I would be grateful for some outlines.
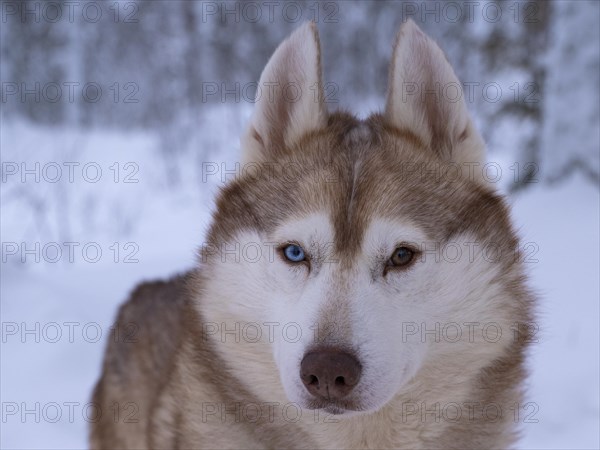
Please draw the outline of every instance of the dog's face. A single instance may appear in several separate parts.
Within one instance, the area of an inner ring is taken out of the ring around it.
[[[262,74],[260,85],[297,86],[306,95],[287,100],[283,90],[259,102],[243,144],[246,174],[228,185],[219,197],[214,223],[202,255],[209,298],[202,308],[206,318],[238,332],[244,342],[238,342],[228,363],[249,373],[251,388],[262,395],[282,385],[288,400],[308,409],[321,408],[336,414],[378,410],[403,389],[418,372],[436,378],[436,363],[445,359],[445,377],[460,377],[466,366],[479,367],[502,351],[514,307],[503,301],[509,288],[497,281],[510,270],[516,244],[503,203],[482,181],[474,165],[482,162],[483,142],[472,126],[463,102],[403,97],[403,87],[421,83],[459,83],[439,48],[410,22],[400,31],[394,52],[386,111],[362,122],[345,113],[328,114],[321,99],[310,86],[321,85],[318,40],[313,26],[305,25],[280,46]],[[506,332],[496,340],[482,332],[492,322]],[[265,361],[265,348],[276,368],[278,381],[271,376],[273,365]]]

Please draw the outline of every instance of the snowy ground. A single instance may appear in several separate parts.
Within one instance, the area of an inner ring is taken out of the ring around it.
[[[3,161],[56,162],[95,162],[103,168],[103,176],[96,184],[82,179],[80,170],[72,184],[64,178],[50,184],[52,166],[39,182],[2,182],[2,227],[3,257],[0,288],[2,324],[1,369],[2,425],[0,448],[86,448],[87,417],[94,418],[95,410],[87,404],[99,371],[102,354],[116,310],[132,287],[142,279],[164,277],[190,267],[207,226],[217,179],[201,183],[196,164],[180,164],[179,187],[170,188],[161,169],[164,165],[148,135],[117,135],[49,130],[2,126]],[[533,286],[540,295],[540,343],[532,350],[529,401],[538,405],[523,427],[522,448],[599,448],[599,256],[599,191],[577,177],[563,184],[548,188],[538,185],[511,199],[515,219],[524,241],[538,245],[537,262],[530,265]],[[34,254],[25,254],[27,263],[20,263],[22,241],[31,249],[39,241],[41,250],[51,241],[61,247],[62,254],[54,264],[56,246],[48,246],[37,264]],[[235,132],[212,137],[214,148],[227,148],[232,159],[236,151]],[[121,184],[124,175],[134,172],[126,163],[138,162],[137,183]],[[52,147],[49,142],[59,143],[41,161],[36,146]],[[65,242],[77,242],[71,263]],[[115,171],[109,167],[119,161],[119,182],[114,181]],[[102,249],[102,257],[94,263],[96,248]],[[64,216],[80,218],[65,222]]]

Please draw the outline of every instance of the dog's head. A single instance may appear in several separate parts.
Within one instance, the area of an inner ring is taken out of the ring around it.
[[[486,184],[481,174],[485,147],[467,112],[461,86],[440,48],[411,21],[402,26],[394,46],[385,112],[361,121],[346,113],[328,113],[321,75],[319,41],[314,23],[301,27],[279,46],[261,76],[254,114],[242,142],[244,162],[241,176],[226,187],[220,195],[211,231],[202,255],[206,294],[201,306],[205,319],[227,329],[216,337],[229,365],[254,392],[264,397],[284,390],[288,399],[307,408],[323,408],[335,414],[378,410],[406,387],[417,373],[432,386],[445,390],[486,365],[510,343],[509,325],[520,307],[519,301],[510,302],[518,283],[513,269],[517,246],[504,203]]]

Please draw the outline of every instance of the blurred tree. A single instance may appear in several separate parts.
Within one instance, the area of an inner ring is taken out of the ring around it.
[[[4,118],[24,117],[36,123],[59,125],[69,124],[123,128],[157,129],[163,138],[167,155],[187,146],[186,136],[193,135],[216,103],[251,103],[246,83],[256,82],[270,54],[284,37],[306,20],[316,20],[321,31],[324,69],[330,108],[345,107],[365,113],[384,101],[391,47],[398,26],[410,16],[442,44],[462,81],[475,88],[468,102],[492,151],[492,158],[503,158],[520,165],[512,189],[519,189],[538,179],[558,180],[566,173],[581,171],[598,184],[598,155],[599,3],[595,1],[567,2],[528,1],[444,2],[381,1],[329,2],[300,1],[289,3],[175,1],[110,1],[92,2],[101,8],[100,17],[83,3],[74,6],[72,21],[69,12],[73,2],[50,2],[63,8],[61,20],[52,20],[46,2],[3,0],[1,71],[2,83],[14,83],[23,88],[41,93],[41,98],[21,93],[2,101]],[[69,95],[64,83],[79,83],[73,102],[48,100],[42,87],[55,82],[63,87],[63,97]],[[86,83],[96,83],[102,92],[100,101],[91,101],[81,92]],[[483,91],[483,86],[500,87],[501,96],[489,99],[494,90]],[[216,95],[202,95],[208,82],[217,88]],[[170,172],[176,173],[177,158],[172,158]]]

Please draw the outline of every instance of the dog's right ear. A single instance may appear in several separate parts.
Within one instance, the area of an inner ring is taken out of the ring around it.
[[[436,43],[422,32],[411,19],[401,26],[397,36],[392,57],[386,109],[386,117],[389,123],[400,129],[406,129],[417,135],[419,139],[442,159],[459,163],[472,162],[483,164],[485,160],[485,143],[475,128],[468,112],[461,85],[445,55]],[[476,171],[476,178],[481,179],[480,171]]]
[[[283,154],[290,145],[306,133],[324,127],[327,122],[327,112],[325,108],[321,72],[319,39],[315,23],[310,21],[297,30],[277,48],[261,75],[257,92],[255,108],[251,117],[250,124],[241,142],[243,163],[267,161]]]

